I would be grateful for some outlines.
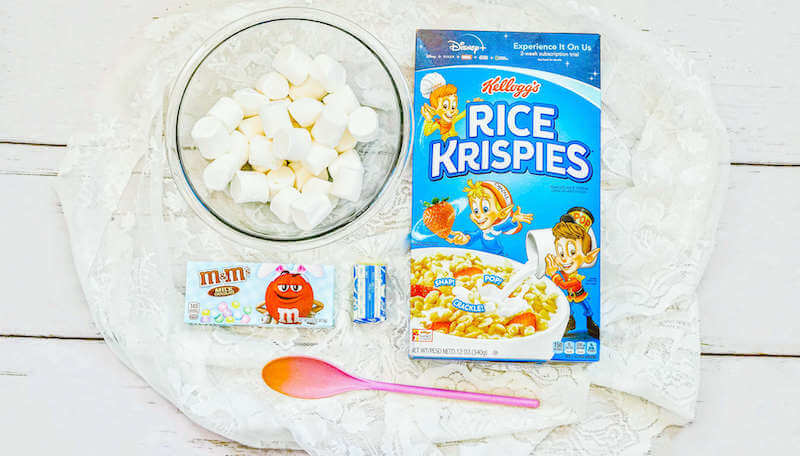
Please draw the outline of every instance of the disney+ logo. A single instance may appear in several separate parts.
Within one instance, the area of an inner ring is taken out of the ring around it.
[[[480,51],[485,51],[486,49],[485,45],[479,37],[473,34],[464,34],[460,41],[448,40],[448,44],[450,51],[457,52],[471,52],[474,54]],[[466,42],[463,37],[469,37],[469,41],[471,41],[471,43]]]

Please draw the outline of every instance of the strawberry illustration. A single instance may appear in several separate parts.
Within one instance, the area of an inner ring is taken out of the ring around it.
[[[434,288],[418,284],[411,284],[411,297],[419,296],[423,297],[427,296],[429,292],[434,290]]]
[[[439,237],[446,239],[451,232],[455,219],[455,210],[451,204],[446,201],[450,198],[441,199],[437,198],[433,198],[430,202],[422,202],[425,209],[423,213],[423,222],[426,227]]]
[[[442,332],[449,333],[451,322],[449,321],[438,321],[432,323],[430,329],[434,331],[438,331]]]
[[[470,267],[465,267],[458,270],[452,275],[457,278],[464,276],[470,276],[484,273],[481,268],[473,266],[468,266]]]
[[[535,329],[537,325],[536,317],[533,313],[529,312],[525,312],[516,316],[509,321],[509,324],[520,324],[524,326],[533,326]]]

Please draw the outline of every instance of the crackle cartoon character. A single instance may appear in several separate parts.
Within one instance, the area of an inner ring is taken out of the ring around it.
[[[448,242],[458,245],[480,245],[481,249],[489,253],[498,254],[503,253],[503,246],[498,238],[502,235],[512,235],[521,231],[523,223],[530,224],[533,218],[533,214],[523,213],[518,205],[515,210],[511,193],[505,185],[494,181],[484,181],[474,182],[468,179],[467,186],[462,190],[467,193],[470,209],[470,219],[476,226],[475,230],[467,232],[452,231],[451,235],[446,238]]]
[[[592,266],[601,250],[592,246],[592,239],[589,233],[594,219],[590,211],[582,207],[573,207],[567,211],[553,228],[555,254],[548,254],[545,258],[545,272],[557,286],[564,290],[570,303],[570,315],[565,334],[576,328],[575,313],[575,307],[580,306],[586,319],[587,332],[591,337],[599,338],[599,328],[592,318],[593,314],[588,302],[588,294],[582,284],[584,276],[577,273],[579,268]]]
[[[427,136],[438,130],[442,141],[446,141],[450,137],[457,136],[454,125],[465,116],[466,111],[459,112],[458,103],[457,87],[452,84],[447,84],[443,76],[439,73],[429,73],[420,80],[420,91],[423,97],[429,100],[429,104],[424,104],[421,109],[421,114],[425,119],[422,132]],[[479,97],[472,101],[482,101]]]
[[[301,274],[307,270],[301,265],[294,274],[282,266],[275,268],[280,273],[268,285],[265,292],[265,301],[255,309],[263,314],[268,314],[266,323],[273,321],[285,324],[300,324],[300,318],[304,318],[318,312],[324,307],[323,303],[314,299],[313,289],[310,284]]]

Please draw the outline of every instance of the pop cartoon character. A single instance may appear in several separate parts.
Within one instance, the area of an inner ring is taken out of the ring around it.
[[[591,337],[599,338],[599,328],[592,318],[593,314],[587,300],[588,294],[582,284],[583,276],[577,273],[578,268],[591,266],[595,261],[600,251],[599,247],[593,249],[591,236],[589,232],[594,219],[590,211],[582,207],[573,207],[567,211],[553,228],[555,255],[549,253],[545,258],[545,272],[557,286],[564,290],[570,303],[570,315],[565,334],[576,328],[574,306],[580,306],[586,319],[587,332]]]
[[[523,213],[518,205],[514,210],[514,203],[510,192],[506,186],[498,182],[492,181],[484,181],[474,182],[468,179],[467,186],[463,190],[467,195],[471,211],[470,216],[471,221],[476,225],[476,229],[466,233],[455,231],[446,240],[451,243],[458,245],[473,245],[480,243],[482,249],[488,253],[499,254],[503,253],[503,247],[498,238],[501,235],[512,235],[521,231],[523,223],[530,224],[533,218],[533,214]]]
[[[299,266],[296,273],[292,273],[281,266],[277,267],[279,275],[268,284],[265,293],[265,302],[255,308],[260,312],[269,314],[271,319],[284,324],[299,324],[301,319],[321,310],[324,306],[321,302],[314,300],[313,290],[309,282],[300,274],[306,271],[303,266]]]
[[[466,111],[459,112],[458,105],[457,87],[452,84],[447,84],[443,76],[438,73],[429,73],[420,80],[420,92],[424,98],[429,99],[430,103],[422,105],[421,114],[425,119],[422,132],[427,136],[438,130],[442,141],[446,141],[450,137],[457,136],[454,125],[465,116]],[[479,97],[472,101],[482,101]]]

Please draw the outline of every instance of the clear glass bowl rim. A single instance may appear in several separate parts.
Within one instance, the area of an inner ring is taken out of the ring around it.
[[[183,198],[196,214],[210,227],[234,242],[256,248],[290,248],[295,251],[321,247],[355,232],[390,200],[397,188],[408,162],[412,124],[410,118],[410,94],[406,80],[394,58],[376,37],[350,20],[324,10],[302,7],[282,7],[255,12],[229,23],[210,36],[190,57],[178,74],[168,95],[164,137],[170,172]],[[352,220],[339,227],[310,238],[279,240],[264,237],[254,232],[247,232],[230,224],[214,214],[196,194],[179,157],[178,133],[178,119],[184,94],[193,75],[206,58],[220,45],[237,34],[252,27],[278,20],[307,20],[334,27],[358,40],[374,54],[387,72],[394,86],[400,105],[401,134],[400,148],[394,168],[369,206]]]

